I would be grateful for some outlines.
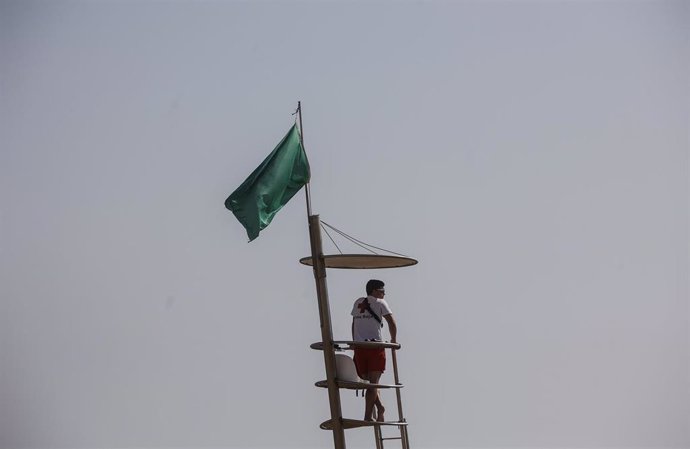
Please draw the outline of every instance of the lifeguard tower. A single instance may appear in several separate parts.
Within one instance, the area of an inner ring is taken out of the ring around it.
[[[326,280],[326,269],[374,269],[406,267],[417,264],[417,260],[408,257],[397,255],[363,254],[344,254],[324,255],[322,251],[321,232],[321,222],[318,215],[309,214],[309,227],[312,256],[300,259],[300,263],[312,266],[316,284],[322,341],[311,344],[311,348],[323,352],[326,375],[326,379],[316,382],[315,386],[328,389],[331,418],[320,424],[321,429],[332,431],[335,449],[346,449],[345,430],[362,427],[373,427],[376,449],[383,449],[385,440],[399,440],[403,449],[410,449],[406,419],[403,413],[401,394],[402,385],[399,376],[396,352],[401,349],[400,344],[384,342],[333,341],[330,310]],[[340,389],[364,390],[369,388],[394,389],[396,394],[398,420],[379,422],[346,418],[342,416],[340,393]],[[391,351],[394,379],[394,384],[371,384],[358,378],[354,367],[354,363],[346,352],[356,347],[381,348]],[[397,429],[396,437],[384,437],[382,429],[385,427]]]
[[[312,213],[310,194],[310,170],[304,149],[301,102],[297,104],[295,123],[286,136],[261,164],[225,201],[225,207],[232,211],[247,230],[250,241],[258,236],[259,232],[271,222],[273,216],[304,185],[310,238],[311,256],[300,259],[301,263],[312,266],[316,285],[322,340],[310,346],[314,349],[322,351],[325,363],[326,379],[315,384],[328,390],[331,418],[320,424],[321,429],[332,431],[335,449],[346,449],[344,430],[360,427],[373,427],[377,449],[383,449],[384,440],[401,440],[402,449],[409,449],[407,423],[403,415],[396,352],[400,347],[398,343],[338,341],[333,341],[330,311],[326,281],[326,268],[355,269],[375,269],[404,267],[418,264],[415,259],[365,244],[320,221],[319,216]],[[379,422],[343,418],[341,408],[340,389],[366,390],[371,388],[394,389],[396,393],[398,417],[397,421]],[[394,385],[371,384],[360,379],[355,373],[353,360],[344,352],[356,347],[381,348],[391,351],[394,376]],[[346,254],[324,255],[322,250],[321,231],[322,223],[373,253],[371,254]],[[382,427],[392,427],[398,430],[400,436],[385,438],[382,432]],[[393,255],[381,255],[367,247],[384,251]],[[299,119],[299,131],[296,125]]]

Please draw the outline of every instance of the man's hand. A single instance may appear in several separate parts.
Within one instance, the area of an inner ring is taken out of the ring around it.
[[[397,326],[394,318],[392,314],[383,315],[386,320],[388,325],[389,332],[391,337],[391,343],[397,343],[396,339],[397,337]]]

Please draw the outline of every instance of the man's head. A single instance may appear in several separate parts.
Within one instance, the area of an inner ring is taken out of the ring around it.
[[[367,294],[378,298],[382,298],[385,293],[384,287],[385,283],[379,280],[372,279],[367,282],[366,286],[366,290]]]

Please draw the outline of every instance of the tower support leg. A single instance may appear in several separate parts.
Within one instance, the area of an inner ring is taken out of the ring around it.
[[[328,294],[326,280],[326,270],[323,255],[320,226],[320,220],[318,215],[309,215],[309,228],[313,270],[316,286],[325,366],[333,435],[335,449],[346,449],[344,430],[342,424],[342,414],[339,390],[336,383],[336,366]]]

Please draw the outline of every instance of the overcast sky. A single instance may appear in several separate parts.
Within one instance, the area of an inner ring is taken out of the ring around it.
[[[304,139],[312,170],[313,207],[323,220],[364,241],[418,258],[419,265],[393,271],[328,271],[335,338],[349,338],[350,308],[370,277],[385,280],[388,301],[398,322],[403,401],[413,447],[690,447],[690,335],[688,299],[688,199],[690,3],[681,1],[295,2],[42,1],[0,1],[0,449],[331,447],[332,437],[317,425],[329,417],[327,393],[312,384],[325,377],[321,354],[308,348],[320,335],[312,272],[296,261],[310,253],[304,193],[298,193],[254,243],[222,203],[288,132],[298,100],[304,105]],[[348,447],[374,447],[371,429],[347,431]],[[362,414],[362,399],[343,392],[344,415],[357,418]],[[359,252],[341,240],[343,251]]]

